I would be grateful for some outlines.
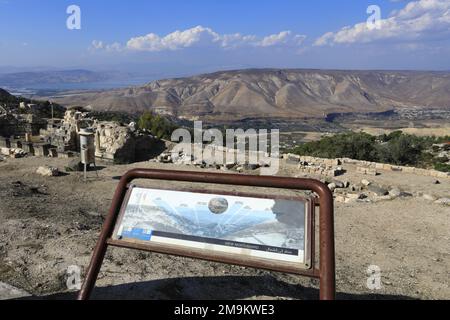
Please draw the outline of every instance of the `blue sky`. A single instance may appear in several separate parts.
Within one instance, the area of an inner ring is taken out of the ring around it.
[[[134,0],[130,1],[118,0],[0,0],[0,66],[108,69],[162,73],[195,73],[229,68],[254,67],[263,67],[361,69],[419,69],[450,70],[450,0],[418,0],[414,1],[390,0],[317,0],[313,1],[291,0],[208,0],[165,0]],[[81,30],[69,30],[66,26],[67,15],[66,10],[69,5],[78,5],[81,10]],[[370,30],[366,26],[368,5],[377,5],[381,11],[380,29]]]

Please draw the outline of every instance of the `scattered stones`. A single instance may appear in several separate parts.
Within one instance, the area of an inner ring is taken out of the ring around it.
[[[162,153],[162,154],[158,156],[157,161],[161,163],[172,163],[172,157],[170,153]]]
[[[27,155],[27,154],[23,149],[19,148],[14,148],[10,149],[11,151],[10,157],[11,156],[13,158],[21,158]]]
[[[58,168],[56,168],[48,166],[42,166],[37,169],[36,173],[39,174],[43,176],[50,177],[58,176],[59,175],[59,171]]]
[[[364,194],[360,193],[352,194],[354,193],[347,193],[349,194],[337,195],[335,199],[337,201],[335,202],[346,203],[350,203],[355,202],[359,200],[362,200],[368,197]]]
[[[237,164],[234,162],[227,162],[224,167],[227,169],[229,169],[229,170],[234,168]]]
[[[337,189],[338,188],[345,188],[345,184],[343,182],[339,181],[335,181],[334,183]]]
[[[361,184],[363,184],[364,186],[368,186],[372,183],[371,182],[365,179],[363,179],[362,181],[361,179]]]
[[[243,166],[245,170],[256,170],[260,167],[259,164],[244,164]]]
[[[328,186],[331,191],[335,191],[337,189],[342,189],[346,187],[346,184],[340,181],[337,181],[336,179],[336,181],[329,183]]]
[[[8,156],[12,158],[19,158],[23,157],[27,155],[27,152],[24,150],[20,148],[6,148],[4,147],[0,149],[0,153],[5,156]]]
[[[438,180],[437,180],[433,183],[436,185],[438,185],[442,183]]]

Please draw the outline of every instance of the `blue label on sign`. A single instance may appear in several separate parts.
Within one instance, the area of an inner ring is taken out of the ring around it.
[[[130,230],[123,230],[122,234],[122,238],[136,239],[139,240],[146,241],[150,241],[152,236],[152,231],[150,230],[145,230],[141,228],[133,228]]]

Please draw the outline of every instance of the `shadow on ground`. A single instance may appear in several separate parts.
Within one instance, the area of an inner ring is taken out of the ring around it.
[[[305,287],[300,285],[290,284],[276,279],[270,276],[224,276],[222,277],[197,277],[164,279],[96,288],[93,293],[91,298],[101,300],[107,299],[118,300],[169,300],[174,299],[197,300],[211,300],[246,299],[254,297],[263,297],[261,298],[277,297],[285,299],[312,300],[318,299],[319,295],[319,290],[315,288]],[[405,296],[376,294],[362,295],[337,292],[337,299],[344,300],[411,300],[412,298]],[[77,292],[69,292],[67,293],[60,293],[46,296],[22,298],[28,300],[32,299],[65,300],[76,299]]]

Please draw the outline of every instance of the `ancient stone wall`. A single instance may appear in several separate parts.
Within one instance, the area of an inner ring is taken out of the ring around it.
[[[284,154],[283,157],[288,163],[300,165],[298,168],[308,173],[326,174],[326,170],[319,170],[319,168],[330,168],[332,167],[337,168],[341,165],[348,164],[357,165],[357,172],[368,175],[376,175],[384,171],[394,171],[407,173],[411,173],[424,176],[429,176],[439,178],[450,178],[450,173],[440,172],[440,171],[411,167],[386,164],[345,158],[331,159],[318,158],[309,156],[301,156],[293,154]]]

